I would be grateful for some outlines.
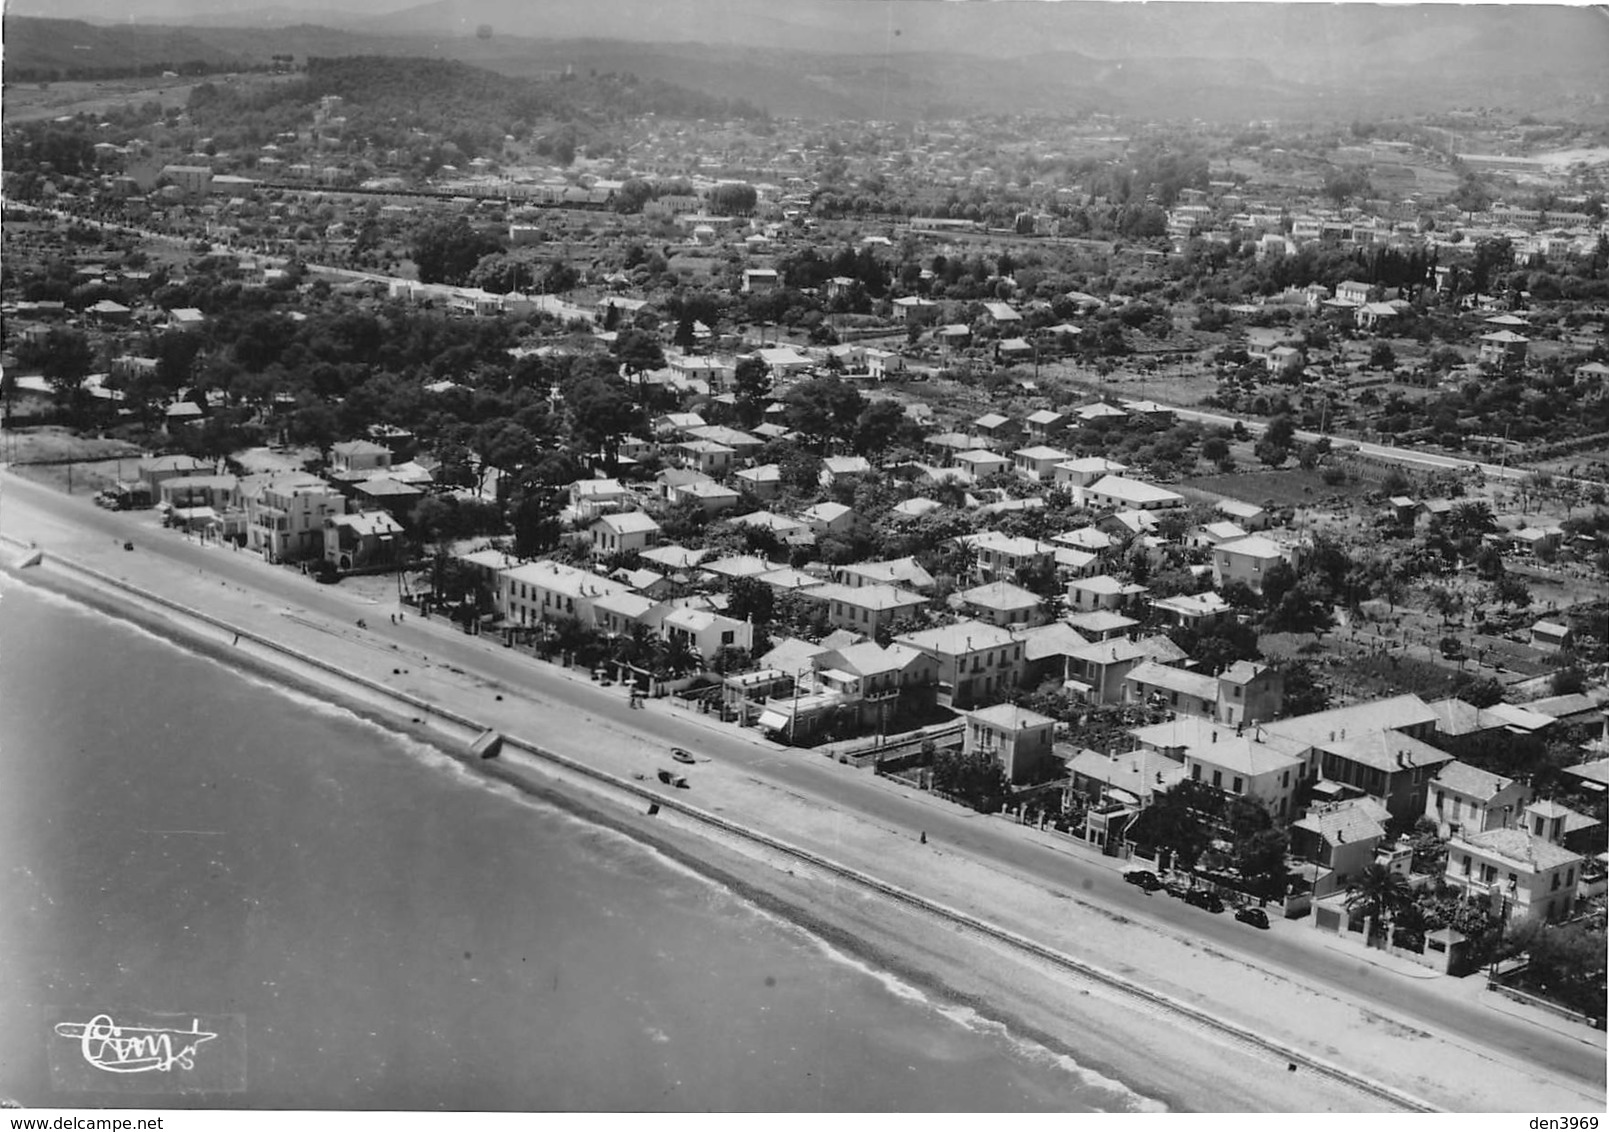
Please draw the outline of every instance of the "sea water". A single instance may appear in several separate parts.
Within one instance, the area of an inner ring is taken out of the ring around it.
[[[131,1105],[338,1109],[580,1110],[1121,1110],[1145,1105],[1136,1094],[870,967],[635,841],[483,778],[435,750],[13,578],[0,577],[0,1094],[31,1106]],[[209,1058],[235,1064],[204,1093],[185,1092],[183,1065],[122,1076],[92,1062],[113,1057],[58,1031],[99,1014],[116,1024],[202,1028],[220,1034],[194,1051],[195,1075]]]

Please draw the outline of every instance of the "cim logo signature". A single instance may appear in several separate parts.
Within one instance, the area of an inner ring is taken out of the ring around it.
[[[96,1011],[60,1009],[51,1011],[49,1057],[53,1087],[59,1090],[177,1093],[239,1092],[245,1089],[245,1025],[239,1015],[163,1014],[125,1009]]]
[[[95,1068],[114,1073],[170,1072],[176,1067],[186,1070],[194,1069],[196,1052],[202,1044],[217,1038],[217,1033],[200,1029],[199,1020],[192,1018],[188,1030],[153,1027],[118,1026],[107,1014],[99,1014],[86,1023],[59,1022],[54,1029],[58,1036],[78,1040],[83,1059]]]

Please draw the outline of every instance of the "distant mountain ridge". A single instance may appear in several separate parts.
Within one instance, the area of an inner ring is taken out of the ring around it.
[[[71,24],[6,14],[6,63],[19,74],[145,61],[265,62],[271,55],[404,55],[452,58],[514,76],[561,68],[631,73],[758,105],[781,117],[911,119],[1019,112],[1100,111],[1179,119],[1349,118],[1432,112],[1457,106],[1501,104],[1520,111],[1609,115],[1609,19],[1592,10],[1540,6],[1120,3],[926,0],[669,0],[651,5],[622,0],[437,0],[380,18],[356,17],[344,28],[295,23],[256,27]],[[155,6],[206,3],[209,19],[230,20],[224,0],[128,0],[131,15]],[[289,19],[298,9],[280,8],[264,18]]]

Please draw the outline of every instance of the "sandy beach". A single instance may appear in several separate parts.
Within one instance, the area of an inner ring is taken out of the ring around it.
[[[1215,1111],[1369,1111],[1390,1109],[1390,1091],[1433,1107],[1464,1111],[1589,1110],[1603,1107],[1602,1087],[1548,1072],[1467,1036],[1439,1031],[1304,982],[1298,975],[1125,916],[1069,884],[1059,889],[893,828],[822,806],[819,800],[736,766],[709,763],[695,768],[695,790],[677,793],[698,808],[844,865],[1132,982],[1158,998],[1145,999],[894,900],[760,844],[667,809],[650,818],[642,799],[512,750],[486,770],[631,835],[736,889],[764,908],[804,924],[828,944],[1071,1059],[1090,1072],[1121,1079],[1167,1108]],[[82,499],[45,507],[8,490],[0,534],[38,543],[46,563],[21,575],[178,638],[221,661],[253,669],[461,753],[472,730],[416,708],[428,702],[628,781],[650,773],[665,741],[650,738],[657,728],[706,724],[654,703],[635,726],[563,710],[539,691],[551,670],[525,684],[432,658],[432,643],[458,633],[411,618],[393,631],[386,607],[369,607],[370,633],[341,618],[287,605],[260,588],[180,565],[160,551],[183,536],[142,526],[134,554],[85,524]],[[1379,1083],[1384,1091],[1366,1092],[1230,1036],[1236,1027]],[[55,560],[67,558],[214,618],[209,625],[93,583]],[[1222,1018],[1227,1027],[1203,1026],[1168,1008],[1161,998]],[[296,655],[352,673],[374,684],[344,683]],[[1602,1036],[1587,1033],[1585,1046],[1602,1061]],[[868,774],[827,764],[822,774]],[[819,757],[777,749],[779,760]],[[208,554],[245,558],[244,552],[209,548]],[[231,626],[249,634],[244,644],[231,638]],[[272,640],[294,655],[254,643]],[[1474,985],[1448,992],[1476,997]],[[254,570],[284,574],[257,561]],[[1405,976],[1381,969],[1382,981]]]

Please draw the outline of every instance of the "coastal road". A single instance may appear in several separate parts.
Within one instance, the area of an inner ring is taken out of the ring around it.
[[[300,574],[267,565],[254,556],[198,545],[171,531],[155,529],[153,513],[115,513],[7,473],[0,477],[0,532],[53,543],[52,531],[87,530],[112,540],[133,539],[141,555],[161,555],[187,574],[196,570],[345,626],[367,611],[371,635],[573,711],[602,721],[655,747],[681,745],[784,790],[818,799],[824,808],[853,813],[888,829],[926,833],[930,841],[1039,884],[1153,923],[1168,931],[1244,957],[1254,965],[1282,967],[1306,984],[1329,989],[1348,999],[1458,1035],[1501,1056],[1528,1062],[1602,1091],[1605,1072],[1603,1050],[1485,1007],[1443,981],[1409,979],[1323,946],[1317,933],[1289,923],[1261,933],[1224,915],[1214,916],[1163,895],[1148,895],[1129,885],[1107,864],[1042,844],[1011,825],[934,799],[899,783],[831,762],[817,754],[760,744],[746,734],[681,715],[660,703],[647,712],[628,708],[622,693],[560,675],[556,670],[481,639],[412,620],[393,626],[338,587],[320,586]],[[586,760],[586,737],[580,732],[538,737],[559,752]]]

